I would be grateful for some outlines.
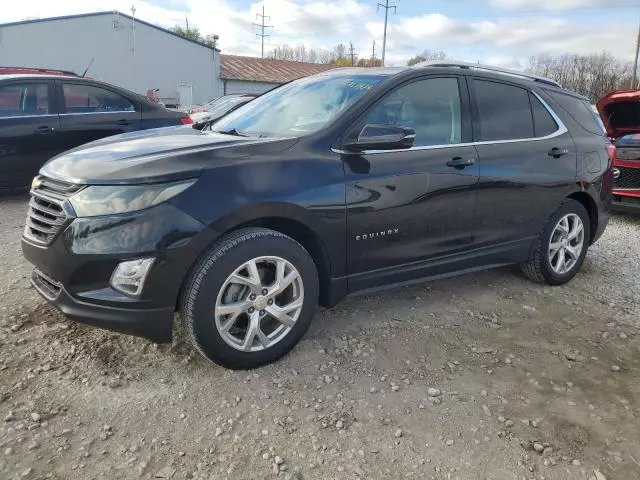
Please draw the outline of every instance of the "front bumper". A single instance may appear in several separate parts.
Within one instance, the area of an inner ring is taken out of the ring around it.
[[[614,190],[613,194],[612,207],[613,211],[636,213],[640,214],[640,190],[636,192],[632,193],[623,191]]]
[[[76,298],[72,295],[58,282],[47,276],[37,269],[33,269],[31,283],[38,292],[47,300],[58,308],[70,319],[101,328],[143,337],[157,343],[163,343],[170,342],[172,338],[172,319],[174,311],[173,306],[140,309],[126,308],[119,306],[93,303]]]
[[[39,244],[26,236],[22,238],[22,248],[25,258],[35,266],[31,281],[37,291],[48,301],[74,320],[103,328],[144,337],[158,343],[172,341],[172,319],[183,282],[194,262],[215,236],[213,231],[169,203],[165,203],[146,210],[120,215],[71,219],[48,245]],[[112,288],[109,282],[114,269],[121,261],[150,257],[156,259],[145,281],[142,293],[136,297],[123,294]]]

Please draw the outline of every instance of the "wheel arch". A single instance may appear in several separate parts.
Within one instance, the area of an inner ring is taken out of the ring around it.
[[[575,200],[582,204],[586,210],[589,216],[590,222],[590,233],[589,244],[592,244],[594,240],[598,224],[598,210],[596,202],[593,199],[586,191],[582,190],[570,194],[566,198]]]
[[[257,227],[265,228],[277,231],[290,237],[302,245],[310,254],[317,268],[320,288],[320,305],[329,305],[333,303],[331,299],[331,279],[336,273],[336,267],[333,263],[322,234],[323,228],[322,222],[309,211],[301,206],[282,202],[256,205],[244,208],[214,222],[210,226],[216,233],[214,243],[227,234],[244,228]],[[191,273],[185,276],[176,305],[177,310],[182,299],[184,287]],[[190,272],[194,269],[202,256],[209,251],[209,245],[192,264]]]

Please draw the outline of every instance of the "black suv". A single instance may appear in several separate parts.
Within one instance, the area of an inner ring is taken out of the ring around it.
[[[38,291],[71,318],[162,342],[171,341],[173,312],[178,312],[195,346],[208,359],[231,368],[250,368],[274,361],[288,352],[303,336],[319,303],[330,307],[349,294],[509,264],[519,264],[530,279],[558,286],[578,274],[588,249],[606,229],[612,187],[611,150],[589,102],[546,79],[462,63],[440,63],[400,69],[339,69],[284,85],[248,103],[203,132],[186,126],[104,139],[66,153],[48,162],[34,180],[22,248],[27,259],[36,266],[31,280]]]

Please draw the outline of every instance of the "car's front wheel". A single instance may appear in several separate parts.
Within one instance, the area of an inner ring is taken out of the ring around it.
[[[318,275],[313,259],[299,243],[287,236],[269,229],[253,228],[237,231],[225,237],[210,249],[194,270],[187,284],[182,304],[181,315],[192,342],[205,357],[227,368],[238,369],[254,368],[277,360],[290,351],[306,332],[314,315],[318,299]]]
[[[528,262],[521,265],[523,272],[532,280],[539,282],[545,282],[551,285],[562,285],[571,280],[579,271],[584,261],[589,244],[590,234],[590,221],[588,213],[581,203],[572,199],[566,199],[551,217],[537,240]]]

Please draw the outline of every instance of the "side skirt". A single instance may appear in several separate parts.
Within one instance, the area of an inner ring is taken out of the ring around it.
[[[354,294],[360,292],[366,293],[437,279],[523,262],[527,260],[535,237],[524,239],[487,247],[478,248],[467,252],[433,258],[425,260],[348,276],[348,294]]]

